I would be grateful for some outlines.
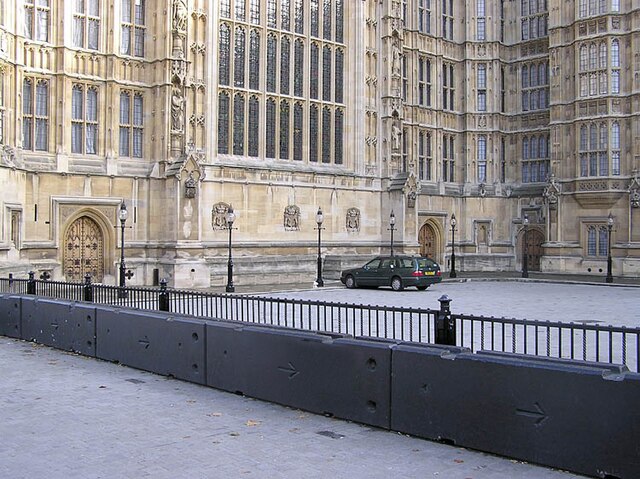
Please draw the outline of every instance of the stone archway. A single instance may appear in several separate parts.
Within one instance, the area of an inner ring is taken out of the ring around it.
[[[82,282],[86,274],[90,274],[93,282],[102,282],[104,275],[104,238],[103,231],[95,220],[88,216],[81,216],[71,223],[65,233],[63,246],[64,250],[63,269],[66,281],[73,282]]]

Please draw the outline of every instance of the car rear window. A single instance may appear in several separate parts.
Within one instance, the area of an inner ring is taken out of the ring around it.
[[[428,258],[422,258],[418,259],[419,268],[431,268],[437,265],[436,264],[433,260],[432,260]]]

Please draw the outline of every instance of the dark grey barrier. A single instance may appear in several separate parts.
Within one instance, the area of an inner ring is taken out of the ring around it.
[[[598,477],[631,479],[640,477],[640,376],[621,367],[567,360],[515,355],[507,353],[445,353],[432,347],[401,345],[393,350],[392,385],[392,414],[391,429],[426,438],[433,439]]]
[[[7,294],[2,294],[0,297],[0,335],[15,338],[21,338],[21,297]]]
[[[165,313],[154,313],[143,311],[111,308],[98,310],[97,319],[97,334],[98,340],[96,354],[98,358],[111,361],[116,361],[128,366],[205,385],[206,377],[205,344],[206,340],[204,321]]]
[[[391,354],[390,343],[378,342],[276,328],[207,323],[207,385],[213,387],[318,413],[330,415],[385,428],[389,428]]]
[[[77,352],[87,356],[95,357],[96,347],[96,327],[95,322],[96,310],[95,306],[62,300],[46,299],[24,296],[22,300],[21,338],[64,350]]]

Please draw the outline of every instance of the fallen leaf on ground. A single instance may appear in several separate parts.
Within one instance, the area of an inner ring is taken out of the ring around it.
[[[245,423],[247,427],[248,426],[256,426],[260,425],[261,421],[249,420]]]

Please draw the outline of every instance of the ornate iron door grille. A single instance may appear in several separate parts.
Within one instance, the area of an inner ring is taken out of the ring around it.
[[[64,268],[66,280],[70,282],[83,282],[85,274],[90,273],[93,282],[102,282],[104,274],[104,240],[101,229],[96,222],[87,216],[84,216],[79,218],[71,225],[66,234],[64,244],[65,251]]]

